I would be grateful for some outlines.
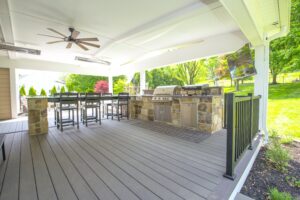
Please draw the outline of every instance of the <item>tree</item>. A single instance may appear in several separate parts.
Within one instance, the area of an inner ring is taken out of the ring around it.
[[[36,96],[37,95],[36,91],[33,86],[31,86],[28,93],[30,97],[31,96]]]
[[[126,84],[126,80],[122,79],[118,79],[115,83],[114,81],[113,93],[115,94],[119,94],[120,92],[124,92],[124,91]]]
[[[53,86],[50,92],[51,96],[54,96],[55,93],[57,93],[57,90],[55,86]]]
[[[184,83],[184,84],[188,85],[192,85],[196,83],[200,80],[200,71],[204,64],[204,60],[200,60],[198,61],[194,61],[183,63],[176,66],[178,67],[177,69],[176,78]]]
[[[43,89],[41,89],[40,96],[47,96],[47,94],[45,90]]]
[[[108,82],[103,80],[99,80],[101,81],[97,81],[94,87],[94,92],[101,93],[107,93],[109,90]]]
[[[148,87],[153,89],[157,87],[157,86],[168,85],[183,85],[183,82],[179,80],[176,78],[177,66],[167,66],[169,67],[157,68],[146,72],[146,80],[148,84]]]
[[[97,81],[102,80],[108,81],[108,78],[103,76],[95,76],[87,75],[73,74],[69,74],[65,79],[67,89],[69,90],[67,91],[85,92],[90,91],[94,91],[94,87]]]
[[[66,91],[64,86],[62,86],[60,90],[60,93],[65,93]]]
[[[272,83],[275,84],[277,83],[277,76],[284,72],[289,72],[294,71],[300,69],[300,0],[292,0],[291,12],[290,31],[286,37],[282,37],[275,40],[271,41],[270,46],[270,71],[272,75]]]
[[[213,58],[208,58],[208,59],[204,61],[204,65],[207,70],[207,77],[209,80],[213,80],[214,81],[214,85],[217,85],[217,79],[216,70],[218,66],[218,57],[211,57]]]
[[[21,97],[22,96],[26,96],[25,86],[23,84],[19,91]]]

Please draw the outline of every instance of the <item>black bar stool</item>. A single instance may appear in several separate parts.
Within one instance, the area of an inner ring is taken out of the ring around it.
[[[102,109],[103,107],[102,114],[103,118],[104,117],[105,112],[108,120],[109,115],[110,116],[111,116],[113,120],[113,116],[112,114],[113,112],[112,99],[108,100],[102,100],[102,106],[103,104]],[[102,97],[112,97],[112,93],[102,93]],[[109,111],[109,107],[111,111],[110,113]]]
[[[59,127],[62,132],[63,130],[63,126],[71,125],[75,126],[75,121],[74,112],[76,111],[77,124],[77,128],[79,128],[79,112],[78,114],[79,108],[78,97],[78,93],[72,93],[68,92],[66,93],[60,93],[60,101],[58,106],[56,109],[56,123],[58,129]],[[63,112],[66,111],[68,112],[68,118],[63,118]],[[70,116],[70,112],[72,112],[72,117]]]
[[[57,125],[56,108],[57,109],[59,102],[54,101],[54,124]],[[53,97],[54,95],[54,98],[59,98],[60,97],[60,93],[54,93]]]
[[[79,99],[78,97],[79,101],[79,110],[81,111],[80,115],[80,119],[81,123],[83,120],[82,115],[83,117],[82,113],[82,109],[84,105],[85,99],[85,97],[86,93],[78,93]]]
[[[120,121],[120,118],[123,118],[123,112],[124,106],[126,110],[125,111],[127,119],[129,119],[129,93],[125,93],[123,92],[118,94],[118,98],[116,106],[116,110],[117,114],[116,114],[118,118],[118,121]]]
[[[81,113],[83,124],[86,124],[84,125],[88,126],[88,121],[92,121],[95,120],[97,124],[98,120],[100,125],[101,123],[101,113],[100,109],[101,109],[100,97],[100,93],[86,93],[84,100],[84,102],[81,108]],[[88,110],[92,110],[92,114],[90,115],[88,114]]]

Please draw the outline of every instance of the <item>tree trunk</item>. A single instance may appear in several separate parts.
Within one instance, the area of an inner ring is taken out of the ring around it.
[[[277,84],[277,74],[273,74],[272,77],[272,84]]]
[[[240,90],[239,86],[239,82],[238,78],[235,82],[235,86],[237,92],[238,91]]]

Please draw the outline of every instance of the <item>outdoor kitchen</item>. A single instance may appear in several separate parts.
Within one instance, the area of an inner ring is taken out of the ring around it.
[[[132,119],[139,119],[143,120],[165,122],[165,123],[180,127],[192,128],[201,132],[212,133],[222,129],[223,113],[223,87],[210,87],[206,84],[202,85],[180,86],[158,86],[153,92],[145,91],[143,96],[139,96],[131,97],[130,104],[130,115]]]

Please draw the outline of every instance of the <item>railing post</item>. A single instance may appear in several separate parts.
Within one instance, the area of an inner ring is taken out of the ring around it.
[[[252,146],[253,128],[253,95],[252,93],[248,93],[248,97],[249,96],[251,97],[250,102],[250,131],[249,129],[250,133],[249,144],[249,148],[247,148],[251,150],[253,149]]]
[[[235,94],[233,93],[229,93],[227,97],[227,110],[226,112],[227,116],[226,115],[227,121],[227,140],[226,159],[226,172],[224,175],[224,177],[234,180],[235,176],[234,174],[235,154],[235,135],[236,117],[236,113],[235,108],[236,110],[235,98]]]
[[[223,128],[226,128],[227,124],[227,101],[228,93],[225,93],[224,96],[224,112],[223,110],[224,114],[223,112],[223,119],[224,117],[223,122]]]

